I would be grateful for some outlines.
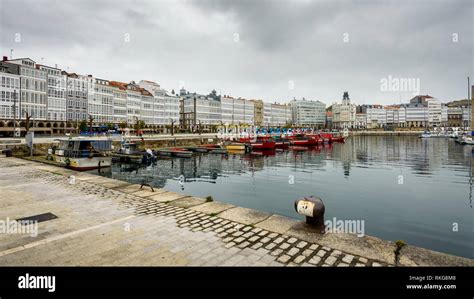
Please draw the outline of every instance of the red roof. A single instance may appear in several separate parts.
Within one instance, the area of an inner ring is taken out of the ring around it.
[[[112,86],[117,87],[121,90],[127,90],[127,83],[115,81],[109,81],[109,85]]]

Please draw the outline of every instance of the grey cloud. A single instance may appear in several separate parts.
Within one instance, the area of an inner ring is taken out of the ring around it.
[[[380,93],[380,79],[389,75],[420,78],[422,90],[445,101],[465,97],[466,91],[465,77],[473,74],[472,1],[296,1],[233,1],[229,0],[213,1],[66,1],[0,0],[0,49],[3,54],[9,54],[10,47],[15,49],[14,56],[29,56],[37,60],[44,56],[46,63],[69,67],[75,71],[115,80],[127,81],[144,79],[155,80],[168,89],[177,89],[181,80],[189,90],[206,93],[214,88],[219,92],[250,98],[287,101],[296,96],[322,100],[329,104],[340,98],[344,90],[349,90],[351,97],[360,103],[390,103],[399,101],[400,94]],[[15,32],[22,32],[22,42],[18,44],[13,41]],[[295,90],[288,89],[288,80],[295,80]],[[453,32],[459,35],[459,43],[451,42]],[[130,33],[131,42],[124,42],[124,33]],[[238,33],[241,41],[233,42],[233,33]],[[342,38],[347,32],[351,41],[344,43]],[[410,94],[402,94],[402,101],[408,100]]]

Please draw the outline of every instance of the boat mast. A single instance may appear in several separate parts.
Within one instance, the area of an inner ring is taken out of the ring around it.
[[[473,131],[472,122],[472,112],[471,101],[472,101],[470,92],[471,92],[470,80],[469,76],[467,77],[468,83],[468,108],[469,122],[469,126],[471,134],[470,134],[472,138],[472,129]],[[469,194],[470,206],[472,209],[472,197],[473,179],[472,162],[473,150],[471,146],[470,150],[471,150],[469,159],[470,163],[469,172],[469,180],[470,190]]]
[[[474,129],[472,125],[473,120],[472,119],[473,116],[472,113],[471,101],[472,102],[470,91],[471,93],[470,79],[469,75],[467,78],[468,86],[468,112],[469,120],[468,127],[470,132],[471,130],[471,137],[472,135],[472,130]]]

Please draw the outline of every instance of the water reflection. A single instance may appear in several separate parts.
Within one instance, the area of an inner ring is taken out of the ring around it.
[[[155,165],[144,166],[137,164],[127,164],[115,163],[113,167],[99,170],[102,175],[137,183],[147,183],[163,189],[168,180],[176,181],[208,183],[215,184],[219,177],[225,176],[259,172],[266,168],[281,167],[290,168],[296,172],[308,172],[324,170],[330,164],[335,167],[341,167],[345,178],[350,177],[352,167],[369,169],[380,168],[393,168],[398,169],[400,174],[407,170],[416,176],[431,177],[438,170],[447,168],[460,173],[461,178],[468,172],[470,189],[469,198],[472,203],[472,191],[473,179],[472,158],[474,150],[466,146],[461,146],[448,139],[424,139],[413,137],[365,137],[361,136],[348,139],[345,144],[329,144],[316,146],[304,151],[281,150],[273,151],[256,151],[245,154],[213,155],[197,154],[191,158],[173,158],[161,157]],[[453,182],[459,183],[457,179]]]

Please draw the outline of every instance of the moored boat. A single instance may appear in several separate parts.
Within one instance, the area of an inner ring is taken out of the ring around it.
[[[194,150],[194,151],[198,152],[205,153],[209,152],[210,148],[206,147],[205,147],[197,146],[199,147],[195,147]]]
[[[192,152],[182,148],[171,148],[170,151],[171,151],[171,155],[177,157],[192,157],[193,153]]]
[[[158,155],[163,156],[183,157],[191,157],[193,154],[193,152],[183,148],[162,148],[157,150]]]
[[[280,149],[284,149],[289,147],[290,143],[288,139],[283,138],[275,136],[274,135],[273,140],[275,143],[275,148]]]
[[[422,133],[419,137],[420,138],[431,138],[432,136],[430,132],[426,131]]]
[[[245,151],[247,147],[245,143],[231,143],[226,145],[225,144],[226,149],[230,151]]]
[[[138,144],[128,141],[122,141],[120,149],[115,152],[111,154],[112,160],[117,161],[128,163],[150,163],[156,161],[156,157],[150,149],[143,151],[139,150]]]
[[[474,145],[474,141],[472,137],[473,136],[469,136],[465,135],[463,136],[459,136],[455,141],[460,144],[465,145]]]
[[[252,139],[250,138],[240,138],[239,141],[240,143],[248,145],[252,150],[268,150],[275,149],[275,141],[273,141],[271,137],[267,136],[256,136],[258,137]]]
[[[209,150],[209,154],[227,154],[227,149],[225,148],[219,148],[215,147],[217,148],[212,148]]]
[[[302,146],[291,146],[290,149],[294,151],[304,151],[308,150],[308,147]]]
[[[233,149],[235,150],[227,150],[228,155],[229,154],[236,155],[241,155],[246,153],[246,150],[239,150]]]
[[[156,152],[159,154],[157,155],[164,156],[172,156],[172,154],[171,150],[167,149],[158,149]]]
[[[77,138],[71,138],[64,140],[60,140],[59,147],[50,149],[47,153],[51,155],[51,158],[57,162],[62,163],[67,167],[76,170],[90,170],[107,167],[110,167],[112,163],[112,158],[110,155],[112,151],[112,140],[96,140]]]
[[[271,140],[267,139],[260,139],[258,137],[256,142],[250,142],[250,147],[251,145],[252,150],[270,150],[275,148],[275,142]]]
[[[293,136],[290,140],[290,145],[295,146],[311,146],[317,144],[317,140],[313,138],[300,134],[300,135]]]

